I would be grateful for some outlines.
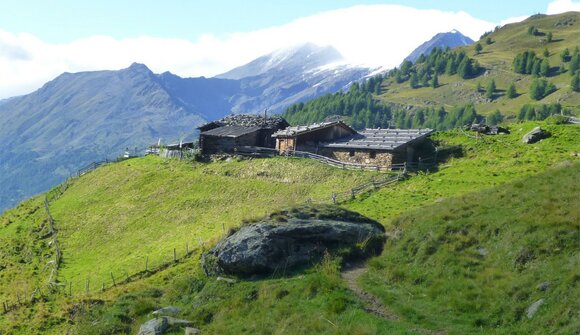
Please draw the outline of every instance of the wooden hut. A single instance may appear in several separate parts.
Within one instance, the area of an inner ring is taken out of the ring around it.
[[[320,143],[325,142],[329,142],[352,135],[356,135],[356,131],[342,121],[317,123],[307,126],[299,126],[289,127],[282,130],[278,131],[272,135],[276,140],[276,149],[282,152],[288,150],[293,151],[293,150],[317,153]]]
[[[319,154],[341,161],[354,163],[388,167],[392,164],[396,164],[406,162],[414,162],[416,158],[416,148],[434,131],[430,129],[382,129],[366,129],[355,134],[335,141],[320,144]]]
[[[199,143],[202,154],[233,153],[237,147],[246,146],[252,146],[274,148],[275,142],[272,136],[275,132],[290,125],[282,117],[270,117],[254,115],[232,115],[223,119],[206,124],[198,128],[200,131]]]

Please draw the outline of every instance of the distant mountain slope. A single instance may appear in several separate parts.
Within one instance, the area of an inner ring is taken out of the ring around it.
[[[0,209],[13,204],[29,195],[43,191],[62,180],[81,166],[95,160],[115,157],[127,147],[137,147],[142,148],[158,138],[172,139],[193,134],[195,126],[203,123],[204,119],[191,108],[171,95],[164,86],[162,81],[145,66],[140,64],[133,64],[129,68],[118,71],[100,71],[61,75],[32,94],[11,99],[0,106],[0,113],[3,121],[0,125],[0,183],[2,187],[0,195]]]
[[[474,41],[470,38],[464,35],[457,30],[453,30],[446,33],[438,33],[432,38],[428,41],[422,44],[418,47],[408,56],[404,59],[409,61],[414,62],[423,54],[427,55],[435,48],[441,48],[443,49],[447,47],[453,48],[455,47],[468,45],[473,43]]]
[[[484,69],[478,75],[465,79],[455,75],[439,75],[439,85],[436,89],[428,86],[412,89],[408,81],[398,83],[392,79],[386,81],[380,99],[391,104],[404,105],[415,107],[454,106],[474,103],[479,113],[486,114],[499,110],[503,115],[516,115],[523,105],[531,103],[538,104],[558,103],[571,110],[580,110],[580,94],[571,91],[570,61],[562,62],[561,54],[567,48],[571,54],[575,48],[580,47],[580,12],[569,12],[556,15],[535,15],[521,22],[508,24],[494,31],[478,42],[483,46],[479,54],[472,45],[454,48],[458,52],[464,52]],[[532,99],[529,93],[531,85],[535,78],[530,75],[515,73],[512,66],[515,56],[526,51],[532,51],[541,59],[547,58],[550,68],[548,77],[542,78],[556,85],[556,91],[537,101]],[[496,91],[492,99],[485,97],[485,88],[494,79]],[[517,95],[514,99],[507,96],[506,91],[511,84],[515,85]],[[538,30],[536,36],[527,32],[532,26]],[[549,32],[553,37],[551,43],[546,40]],[[491,44],[486,42],[489,37]],[[547,57],[543,54],[547,51]]]
[[[168,72],[158,75],[151,72],[144,64],[134,64],[125,70],[64,73],[33,93],[0,101],[0,113],[3,121],[0,125],[0,211],[33,194],[44,191],[84,165],[93,161],[117,156],[127,147],[144,147],[161,137],[167,141],[193,135],[197,126],[204,122],[221,118],[229,113],[258,113],[267,108],[274,113],[282,111],[288,105],[340,90],[351,82],[360,80],[369,73],[368,69],[336,64],[343,58],[335,49],[307,44],[290,49],[278,51],[215,78],[182,78]]]

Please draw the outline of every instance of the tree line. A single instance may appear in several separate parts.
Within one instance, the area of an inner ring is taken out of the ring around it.
[[[373,98],[373,94],[380,92],[381,85],[386,77],[376,76],[361,84],[357,83],[352,84],[347,92],[340,92],[333,94],[328,94],[316,99],[292,105],[281,115],[292,124],[308,124],[336,119],[343,119],[356,129],[371,128],[386,128],[390,127],[405,128],[430,128],[440,130],[449,129],[471,123],[482,119],[483,117],[477,114],[475,108],[472,104],[453,108],[448,111],[443,107],[435,108],[421,108],[410,111],[400,108],[396,108],[383,103]]]
[[[472,78],[478,75],[482,69],[478,62],[468,57],[464,51],[457,52],[453,51],[449,48],[435,48],[427,55],[421,54],[415,63],[405,60],[400,67],[389,71],[388,76],[393,78],[398,83],[408,82],[411,88],[425,87],[430,86],[436,89],[439,85],[437,76],[445,74],[452,76],[457,75],[464,79]]]

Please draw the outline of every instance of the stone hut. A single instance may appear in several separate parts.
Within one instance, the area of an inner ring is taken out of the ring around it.
[[[424,141],[434,130],[428,129],[382,129],[366,129],[355,134],[335,141],[320,144],[319,154],[341,161],[360,164],[374,165],[383,167],[406,162],[414,162],[416,158],[416,147]]]
[[[287,150],[294,151],[305,151],[314,153],[318,153],[318,149],[322,142],[331,142],[346,137],[357,134],[355,130],[340,120],[332,122],[317,123],[307,126],[299,126],[289,127],[282,130],[278,131],[272,135],[276,140],[276,149],[282,152]]]
[[[230,115],[220,120],[211,122],[198,128],[200,132],[199,144],[202,154],[233,153],[237,147],[246,146],[252,146],[274,148],[275,144],[272,134],[279,130],[289,126],[286,120],[280,117],[270,117],[255,115]]]

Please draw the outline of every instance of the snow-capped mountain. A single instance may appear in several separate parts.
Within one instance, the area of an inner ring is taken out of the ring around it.
[[[313,44],[305,44],[295,47],[276,51],[223,74],[216,76],[216,78],[239,80],[241,89],[239,93],[232,97],[232,112],[236,113],[251,112],[258,112],[266,108],[274,112],[281,112],[288,106],[294,103],[308,100],[326,93],[333,93],[343,88],[353,81],[357,81],[367,76],[371,71],[367,68],[348,65],[344,62],[341,54],[332,47],[320,47]]]

